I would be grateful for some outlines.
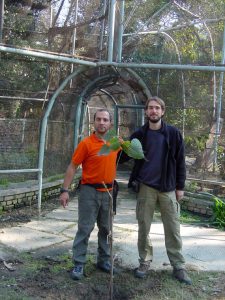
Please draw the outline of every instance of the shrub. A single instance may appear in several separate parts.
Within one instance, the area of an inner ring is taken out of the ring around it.
[[[221,199],[217,197],[213,197],[213,199],[215,202],[214,206],[213,207],[214,217],[213,224],[219,227],[220,228],[225,229],[225,202]]]

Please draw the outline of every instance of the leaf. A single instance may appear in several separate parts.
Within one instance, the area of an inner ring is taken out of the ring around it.
[[[132,139],[131,142],[129,149],[128,147],[128,152],[127,154],[131,157],[135,159],[144,159],[145,157],[143,151],[142,146],[139,140],[135,138],[136,139]]]
[[[117,134],[115,130],[113,129],[110,130],[105,134],[104,138],[107,142],[111,140],[112,138],[117,137]]]
[[[119,149],[121,145],[120,146],[120,142],[117,136],[113,137],[111,140],[110,138],[109,145],[110,149],[116,151],[114,150],[118,150]]]
[[[124,152],[128,155],[128,150],[130,146],[131,142],[129,141],[124,141],[124,142],[121,146]]]
[[[98,155],[108,155],[111,151],[110,146],[109,146],[106,144],[104,144],[101,148],[99,152],[98,151]]]
[[[128,156],[133,158],[136,159],[145,159],[145,157],[143,151],[142,146],[139,140],[135,138],[136,139],[132,139],[130,143],[130,141],[125,141],[121,146],[123,150]]]
[[[118,150],[121,147],[126,154],[130,157],[136,159],[145,159],[145,157],[143,151],[142,146],[139,140],[137,139],[132,139],[132,141],[124,141],[121,145],[119,138],[116,136],[114,136],[109,139],[106,145],[105,143],[100,150],[98,154],[101,155],[107,155],[112,151]]]

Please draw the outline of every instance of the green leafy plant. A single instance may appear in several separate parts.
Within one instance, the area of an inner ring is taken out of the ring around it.
[[[219,227],[220,228],[225,229],[225,202],[221,199],[217,197],[213,197],[213,199],[215,203],[213,207],[214,217],[213,224]]]
[[[105,137],[107,143],[103,145],[99,152],[99,155],[106,155],[113,151],[119,150],[121,148],[128,156],[133,158],[136,159],[145,159],[145,157],[143,151],[142,146],[139,140],[135,138],[130,141],[121,141],[114,130],[110,130]]]
[[[196,192],[198,186],[197,182],[189,181],[187,181],[185,185],[185,191],[192,192]]]

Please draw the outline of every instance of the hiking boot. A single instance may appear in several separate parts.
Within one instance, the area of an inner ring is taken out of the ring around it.
[[[104,262],[98,262],[97,264],[97,268],[102,270],[103,271],[107,273],[110,273],[111,271],[111,263],[107,261],[102,261]],[[117,269],[115,268],[113,268],[113,274],[116,274],[117,273]]]
[[[149,270],[150,268],[150,263],[140,263],[139,267],[135,270],[135,277],[140,278],[144,278]]]
[[[79,280],[83,278],[84,272],[84,268],[83,264],[80,264],[76,263],[71,273],[71,278],[75,280]]]
[[[174,268],[173,272],[173,276],[179,281],[188,285],[191,285],[192,283],[192,282],[185,269],[176,269]]]

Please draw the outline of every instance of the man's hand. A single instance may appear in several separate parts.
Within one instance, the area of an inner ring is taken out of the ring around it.
[[[64,192],[60,194],[59,198],[61,205],[65,208],[67,205],[68,207],[69,197],[69,193],[68,192]]]
[[[68,188],[70,185],[74,177],[76,171],[78,167],[78,165],[74,165],[72,161],[71,162],[69,165],[65,174],[63,185],[63,189],[66,190],[68,190]],[[68,205],[69,199],[69,193],[66,191],[64,191],[64,192],[60,194],[59,199],[61,204],[64,208]]]
[[[182,190],[176,190],[175,194],[176,192],[176,199],[179,203],[181,201],[184,196],[184,191]]]
[[[121,145],[125,142],[124,141],[122,137],[118,136],[119,142]]]

